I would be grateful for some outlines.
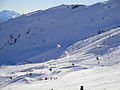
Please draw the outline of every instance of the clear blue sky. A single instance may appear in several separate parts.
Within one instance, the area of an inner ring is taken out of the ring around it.
[[[67,5],[72,4],[82,4],[89,5],[99,2],[106,1],[108,0],[0,0],[0,11],[5,10],[11,10],[16,11],[20,13],[26,13],[38,10],[42,10],[55,6],[63,4],[69,4]]]

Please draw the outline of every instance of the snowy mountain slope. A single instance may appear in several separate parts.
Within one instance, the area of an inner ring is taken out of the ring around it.
[[[8,20],[9,19],[15,18],[20,16],[21,14],[18,13],[13,11],[8,10],[4,10],[0,12],[0,22],[3,22]]]
[[[55,90],[79,90],[81,85],[84,85],[85,89],[86,90],[119,90],[120,88],[120,77],[119,79],[120,70],[119,72],[120,66],[120,44],[119,40],[120,34],[120,27],[119,27],[117,28],[116,28],[98,35],[76,43],[72,45],[65,51],[64,56],[63,58],[59,58],[55,60],[54,59],[46,62],[35,64],[16,65],[12,66],[1,66],[0,69],[0,86],[1,90],[7,90],[9,89],[16,90],[16,88],[19,88],[20,90],[24,90],[25,88],[31,90],[38,89],[45,90],[49,90],[53,88]],[[34,58],[31,58],[31,62],[32,61],[36,60],[35,56]],[[13,78],[11,80],[10,76],[11,77]],[[112,43],[114,42],[115,44]]]
[[[51,8],[47,10],[43,11],[39,11],[36,13],[32,14],[24,15],[13,20],[10,20],[1,24],[0,25],[0,61],[1,59],[0,64],[17,64],[22,62],[26,62],[28,59],[41,55],[41,56],[42,57],[37,60],[34,61],[38,62],[42,62],[47,61],[51,59],[59,58],[67,48],[67,47],[80,40],[82,40],[86,38],[91,37],[98,34],[99,30],[103,30],[105,31],[117,26],[120,25],[120,15],[119,10],[120,12],[120,7],[119,3],[116,3],[116,1],[109,1],[105,3],[99,3],[91,6],[77,5],[70,6],[66,5],[62,5],[57,7]],[[60,44],[61,46],[60,50],[56,49],[56,44]]]
[[[85,70],[74,72],[68,74],[59,78],[60,79],[55,80],[39,81],[35,82],[31,84],[21,84],[17,83],[13,84],[1,89],[2,90],[17,90],[15,89],[20,90],[39,90],[37,89],[44,90],[52,90],[50,89],[57,90],[80,90],[80,86],[82,86],[83,85],[85,90],[119,90],[120,88],[120,80],[119,76],[120,74],[120,70],[119,72],[120,67],[116,66],[113,67],[105,68],[100,69],[100,68]]]
[[[120,56],[119,58],[120,52],[119,54],[120,46],[120,39],[119,41],[120,35],[120,28],[116,28],[104,33],[97,36],[92,37],[85,40],[80,41],[76,43],[69,47],[67,51],[65,51],[69,54],[67,55],[71,55],[78,54],[78,56],[86,54],[91,55],[89,54],[93,55],[94,58],[95,56],[95,61],[97,58],[99,65],[101,61],[101,65],[112,65],[120,62],[119,60]],[[88,60],[88,63],[92,62],[91,63],[93,62],[91,61],[89,62]]]
[[[120,48],[120,39],[119,41],[120,35],[120,27],[113,29],[109,31],[103,33],[99,35],[77,42],[66,49],[62,55],[60,57],[60,63],[61,61],[65,63],[66,62],[75,64],[75,63],[79,64],[77,63],[81,63],[83,64],[84,62],[89,64],[91,66],[93,65],[100,66],[98,65],[103,66],[109,66],[117,64],[120,62],[119,57],[120,59],[120,52],[119,54]],[[42,57],[46,56],[46,53],[45,55],[43,54],[44,55],[39,55],[29,59],[26,59],[31,62],[38,62],[35,60],[39,60]],[[48,62],[56,63],[56,61],[58,66],[59,59],[59,57],[57,60],[49,61]],[[64,61],[63,59],[64,57]],[[88,57],[88,61],[87,59]],[[87,65],[86,63],[85,65]],[[60,67],[59,65],[58,67]]]

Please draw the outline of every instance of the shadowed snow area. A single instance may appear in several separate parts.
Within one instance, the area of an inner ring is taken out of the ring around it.
[[[38,11],[24,15],[23,15],[19,17],[0,24],[0,58],[1,62],[0,63],[1,65],[5,64],[12,65],[26,63],[30,62],[32,61],[27,60],[35,57],[37,59],[32,62],[33,63],[38,63],[48,61],[51,59],[59,58],[67,48],[68,47],[78,41],[94,36],[98,34],[109,30],[120,25],[120,4],[115,1],[109,1],[105,3],[98,3],[91,6],[79,5],[63,5],[55,7],[42,11]],[[56,48],[57,43],[61,45],[61,48]]]

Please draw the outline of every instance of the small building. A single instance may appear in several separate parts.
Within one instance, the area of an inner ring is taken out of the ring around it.
[[[56,48],[61,48],[61,46],[62,45],[58,44],[57,43]]]

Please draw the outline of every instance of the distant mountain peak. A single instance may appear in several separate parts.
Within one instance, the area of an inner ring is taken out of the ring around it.
[[[3,22],[8,20],[9,19],[15,18],[21,15],[21,14],[14,11],[8,10],[4,10],[0,12],[0,22]]]

